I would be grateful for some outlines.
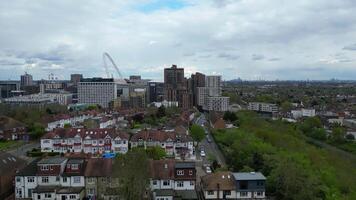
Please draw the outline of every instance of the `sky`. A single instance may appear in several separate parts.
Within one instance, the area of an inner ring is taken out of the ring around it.
[[[163,80],[163,69],[174,64],[185,68],[186,77],[198,71],[210,75],[222,75],[224,80],[240,78],[247,80],[263,79],[268,80],[325,80],[333,78],[344,80],[356,80],[356,0],[350,0],[173,0],[62,0],[58,1],[48,0],[0,0],[0,80],[16,80],[25,72],[32,74],[35,79],[47,79],[51,72],[59,79],[69,79],[71,73],[81,73],[86,77],[94,77],[107,76],[104,68],[103,53],[108,51],[124,77],[138,73],[144,78]],[[113,68],[107,61],[110,73],[117,77]]]

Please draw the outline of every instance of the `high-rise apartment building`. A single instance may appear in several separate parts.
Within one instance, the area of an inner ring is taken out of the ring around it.
[[[202,107],[204,110],[215,111],[227,111],[229,106],[229,97],[224,97],[220,95],[222,95],[222,91],[221,76],[206,76],[205,79],[205,87],[197,87],[197,105]]]
[[[71,74],[71,82],[73,85],[77,85],[83,77],[83,75],[81,74]]]
[[[196,74],[192,74],[191,77],[190,81],[190,85],[189,89],[192,95],[192,96],[191,100],[193,105],[196,106],[198,105],[198,87],[205,87],[205,75],[201,73],[197,72]]]
[[[184,78],[184,68],[177,68],[177,66],[173,64],[171,68],[165,68],[164,71],[164,100],[166,100],[170,102],[178,102],[178,106],[185,109],[191,107],[190,99],[190,95],[188,91],[188,83],[187,79]]]
[[[128,86],[123,83],[121,83],[116,80],[112,78],[86,78],[81,80],[78,84],[78,102],[81,103],[94,104],[98,104],[106,109],[109,105],[109,104],[120,96],[128,98]]]
[[[33,79],[32,75],[28,74],[27,73],[26,71],[24,75],[21,75],[21,80],[20,84],[21,82],[21,87],[25,86],[29,86],[33,85]]]
[[[149,86],[148,91],[148,95],[149,103],[156,102],[161,102],[163,101],[164,91],[164,83],[158,82],[149,82],[148,84]]]

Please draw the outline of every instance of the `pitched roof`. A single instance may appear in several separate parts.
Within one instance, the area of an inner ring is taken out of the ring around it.
[[[240,180],[266,180],[266,178],[262,173],[258,172],[243,172],[241,173],[233,173],[233,175],[235,179],[235,180],[239,181]]]
[[[168,140],[169,139],[170,139],[174,141],[176,137],[176,134],[173,132],[165,132],[158,130],[142,130],[132,136],[131,141],[136,142],[140,140],[141,139],[145,141],[147,141],[149,140],[163,142]]]
[[[36,174],[37,170],[37,164],[40,159],[36,159],[33,161],[21,170],[15,175],[19,176],[34,176]]]
[[[150,173],[150,177],[153,179],[174,179],[174,172],[175,160],[173,159],[166,159],[162,160],[150,160],[149,165]]]
[[[191,168],[195,168],[195,162],[176,162],[175,167],[177,169],[182,169]]]
[[[5,174],[15,173],[15,170],[20,169],[22,169],[25,165],[25,161],[8,153],[0,153],[0,176],[4,175]]]
[[[216,172],[218,173],[211,174],[204,176],[201,178],[202,184],[203,189],[206,190],[218,190],[216,189],[223,190],[231,190],[235,189],[235,181],[231,172]]]
[[[68,158],[58,157],[53,157],[51,158],[45,158],[39,161],[38,164],[60,164],[68,160],[66,159]]]
[[[57,136],[60,138],[73,138],[77,135],[78,135],[82,138],[84,138],[88,136],[92,139],[99,139],[104,138],[109,135],[112,138],[120,137],[122,139],[129,139],[129,135],[127,133],[123,132],[116,131],[115,129],[106,128],[102,129],[98,128],[89,129],[81,128],[71,128],[67,129],[61,128],[57,128],[50,132],[49,132],[42,137],[42,139],[51,139]]]
[[[111,176],[112,170],[112,159],[100,158],[92,158],[88,160],[85,172],[85,176],[90,177],[107,177]]]

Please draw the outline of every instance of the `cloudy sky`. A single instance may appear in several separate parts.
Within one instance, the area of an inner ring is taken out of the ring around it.
[[[332,78],[345,79],[356,79],[356,0],[350,0],[174,0],[62,0],[58,1],[48,0],[0,0],[0,79],[17,79],[26,71],[33,75],[35,79],[47,78],[49,73],[53,73],[60,79],[69,79],[70,73],[83,73],[86,77],[105,76],[102,53],[107,52],[112,56],[123,75],[140,74],[144,77],[159,80],[163,80],[163,68],[175,64],[184,67],[186,75],[198,71],[208,74],[221,74],[225,80],[239,77],[246,79],[328,79]]]

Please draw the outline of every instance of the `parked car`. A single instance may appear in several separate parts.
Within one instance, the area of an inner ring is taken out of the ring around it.
[[[205,171],[206,171],[207,174],[211,174],[212,172],[211,168],[208,166],[207,166]]]
[[[203,157],[207,156],[206,155],[204,150],[201,150],[200,155]]]
[[[210,137],[207,137],[208,144],[209,143],[213,142],[212,141]]]

